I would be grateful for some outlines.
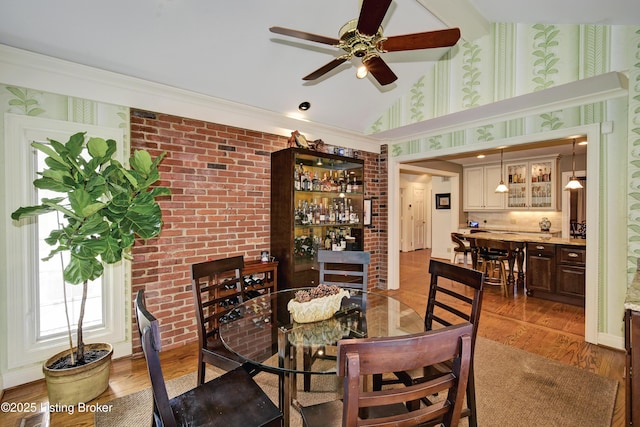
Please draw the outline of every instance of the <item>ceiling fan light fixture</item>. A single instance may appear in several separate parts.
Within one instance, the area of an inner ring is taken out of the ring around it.
[[[361,65],[361,66],[357,68],[356,75],[356,76],[358,79],[362,79],[366,77],[368,74],[368,70],[366,66],[365,65]]]
[[[268,29],[274,33],[333,46],[344,51],[342,55],[335,57],[331,61],[305,76],[301,79],[306,81],[315,80],[335,69],[351,58],[362,58],[365,65],[369,61],[367,73],[360,71],[355,74],[359,78],[365,78],[369,73],[380,86],[389,85],[396,81],[397,77],[392,70],[380,56],[381,53],[430,49],[454,46],[460,38],[460,29],[452,28],[386,37],[384,37],[382,23],[393,0],[360,0],[360,12],[358,18],[350,20],[340,28],[338,38],[329,37],[297,30],[275,26]]]

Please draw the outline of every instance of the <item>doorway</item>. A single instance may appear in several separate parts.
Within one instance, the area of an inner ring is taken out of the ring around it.
[[[431,234],[430,219],[431,221],[429,195],[431,192],[431,176],[423,173],[407,173],[403,172],[401,175],[400,200],[400,251],[405,252],[429,248],[430,246],[430,232]]]
[[[589,142],[590,148],[587,152],[586,167],[591,182],[600,182],[601,162],[606,161],[600,158],[601,135],[599,124],[593,124],[571,129],[564,129],[546,132],[543,138],[540,134],[514,137],[507,140],[497,140],[440,150],[429,155],[425,153],[397,158],[389,157],[388,172],[389,205],[388,240],[388,277],[389,289],[397,289],[400,275],[399,244],[397,232],[399,225],[398,199],[400,170],[428,160],[440,159],[444,156],[456,154],[462,155],[483,149],[496,149],[501,145],[515,146],[535,143],[537,141],[551,140],[559,138],[575,138],[571,135],[583,135]],[[601,308],[598,303],[600,284],[601,233],[600,212],[601,196],[596,185],[590,185],[587,190],[587,210],[590,214],[589,220],[594,226],[587,228],[587,240],[589,240],[586,257],[585,340],[591,343],[609,345],[616,348],[620,347],[619,339],[609,334],[599,334],[598,321]],[[457,212],[460,208],[452,194],[452,220],[451,229],[456,229],[459,225]],[[416,168],[426,173],[432,173],[432,169],[426,172],[424,168]],[[459,183],[451,187],[459,189]],[[443,172],[439,170],[433,172],[438,173]],[[621,233],[623,229],[615,231]]]

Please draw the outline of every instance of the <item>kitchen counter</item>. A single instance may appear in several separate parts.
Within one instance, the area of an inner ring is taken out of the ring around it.
[[[527,234],[538,235],[551,235],[555,237],[557,236],[559,237],[562,233],[562,229],[551,228],[548,232],[544,232],[537,228],[516,228],[504,226],[493,226],[489,227],[485,226],[480,228],[473,228],[465,226],[460,226],[459,231],[464,234],[468,234],[472,232],[482,232],[505,233]]]
[[[508,249],[507,260],[509,264],[508,285],[514,284],[513,272],[514,260],[517,265],[518,278],[515,284],[518,289],[526,289],[527,296],[533,296],[559,302],[584,306],[586,274],[586,240],[534,235],[527,234],[479,232],[464,236],[471,242],[473,264],[476,269],[478,256],[476,248],[480,246],[495,249]],[[526,256],[526,272],[523,264]]]
[[[558,245],[586,246],[586,239],[571,239],[556,237],[550,237],[543,235],[538,236],[530,234],[508,233],[479,232],[477,233],[473,233],[473,237],[488,240],[512,242],[533,243],[546,243]]]

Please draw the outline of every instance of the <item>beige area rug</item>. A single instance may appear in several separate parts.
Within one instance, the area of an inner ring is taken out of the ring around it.
[[[618,385],[617,381],[491,341],[479,337],[476,347],[476,388],[478,408],[478,419],[480,427],[520,427],[524,426],[567,427],[610,427]],[[95,423],[96,427],[125,427],[149,425],[152,409],[151,390],[147,389],[109,402],[113,405],[111,413],[95,413]],[[298,400],[305,405],[336,399],[338,386],[337,377],[314,375],[312,379],[312,393],[298,392]],[[170,397],[182,393],[195,386],[197,374],[193,373],[167,382]],[[277,403],[277,379],[273,374],[261,373],[255,378],[271,398]],[[302,425],[298,411],[292,410],[292,426],[298,427]],[[211,377],[216,376],[216,371],[210,370]],[[467,421],[463,420],[460,425],[466,427]]]

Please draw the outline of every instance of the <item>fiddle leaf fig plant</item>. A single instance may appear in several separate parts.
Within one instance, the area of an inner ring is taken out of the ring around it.
[[[21,207],[12,213],[12,219],[17,220],[56,211],[63,219],[44,241],[54,247],[44,261],[64,252],[70,253],[63,271],[64,282],[75,285],[81,284],[83,288],[76,338],[77,347],[74,361],[70,324],[67,318],[71,351],[71,365],[84,364],[84,345],[82,329],[88,282],[103,276],[105,264],[114,264],[125,258],[131,259],[130,250],[137,236],[145,240],[158,236],[162,228],[162,213],[156,197],[170,195],[170,189],[161,186],[152,187],[160,178],[158,166],[166,154],[164,152],[154,159],[144,150],[135,151],[129,162],[130,168],[125,167],[112,156],[116,153],[116,141],[90,137],[83,133],[73,134],[65,144],[49,139],[49,143],[33,142],[32,146],[46,155],[45,163],[48,168],[38,173],[39,177],[33,183],[36,188],[61,193],[60,197],[42,199],[40,205]]]

